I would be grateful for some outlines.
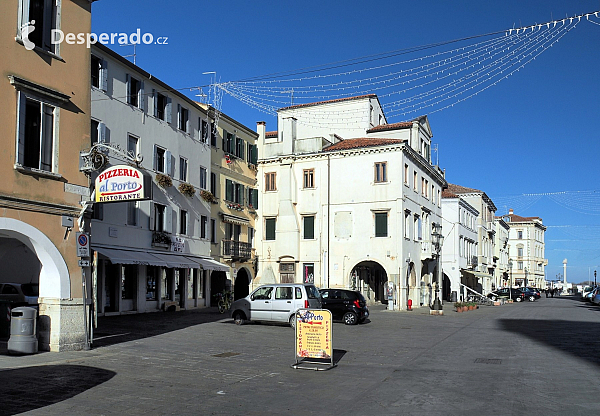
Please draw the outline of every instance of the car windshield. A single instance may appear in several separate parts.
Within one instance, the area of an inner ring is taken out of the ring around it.
[[[321,297],[320,293],[316,287],[311,285],[306,285],[308,286],[305,286],[307,294],[307,297],[310,299],[320,299]]]

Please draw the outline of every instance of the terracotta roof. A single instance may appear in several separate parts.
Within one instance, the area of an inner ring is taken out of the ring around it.
[[[265,137],[270,138],[279,136],[278,135],[278,131],[270,131],[265,133]]]
[[[309,103],[295,105],[287,107],[281,108],[278,111],[305,107],[318,105],[325,104],[341,102],[354,100],[368,98],[377,98],[377,94],[368,94],[359,96],[336,99],[325,101]]]
[[[442,198],[457,198],[460,197],[456,194],[452,192],[447,189],[444,189],[442,192]]]
[[[368,130],[367,133],[382,131],[397,130],[404,129],[412,127],[413,123],[412,121],[408,121],[406,122],[402,122],[390,124],[387,124],[376,126]]]
[[[327,152],[345,150],[359,148],[381,146],[395,144],[399,144],[407,141],[401,139],[379,138],[356,138],[354,139],[347,139],[339,142],[328,147],[323,149],[322,152]]]
[[[469,188],[458,185],[448,183],[448,191],[456,194],[477,193],[483,193],[483,191],[471,188]]]
[[[509,223],[518,222],[532,222],[535,220],[543,221],[540,217],[524,217],[513,214],[507,214],[497,218],[502,218],[509,217],[510,219]]]

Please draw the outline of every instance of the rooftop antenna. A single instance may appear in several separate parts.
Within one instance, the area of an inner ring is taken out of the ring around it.
[[[124,57],[133,57],[133,62],[135,66],[136,62],[136,48],[137,44],[135,43],[131,44],[127,43],[128,44],[121,44],[118,46],[133,46],[133,54],[127,55],[122,56]]]

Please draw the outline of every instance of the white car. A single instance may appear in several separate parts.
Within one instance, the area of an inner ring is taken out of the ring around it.
[[[295,314],[297,310],[302,308],[321,309],[321,296],[318,289],[313,284],[290,284],[273,284],[261,286],[244,298],[236,300],[232,305],[232,317],[236,324],[240,325],[247,321],[266,321],[286,323],[293,327],[295,326]]]
[[[0,300],[11,302],[11,307],[24,306],[32,306],[38,304],[39,288],[39,284],[29,283],[0,283]]]
[[[594,286],[585,286],[582,292],[582,297],[581,295],[582,300],[587,301],[585,300],[590,300],[589,296],[590,294],[595,288]]]

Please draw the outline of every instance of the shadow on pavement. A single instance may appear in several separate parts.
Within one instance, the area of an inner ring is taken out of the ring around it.
[[[220,314],[215,306],[206,308],[189,310],[188,311],[158,312],[122,315],[98,317],[98,328],[94,328],[93,343],[93,348],[103,347],[120,343],[158,335],[177,330],[200,324],[208,323],[230,318],[230,313]]]
[[[585,360],[591,364],[600,365],[600,353],[600,323],[591,322],[552,320],[544,320],[500,319],[500,325],[503,330],[523,335],[537,342],[545,344]]]
[[[70,365],[48,365],[19,368],[0,371],[0,378],[5,381],[0,384],[0,394],[1,400],[0,415],[13,415],[45,407],[68,399],[111,379],[117,373],[107,370],[88,366]]]

